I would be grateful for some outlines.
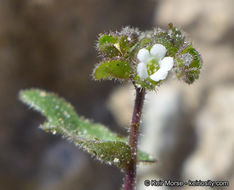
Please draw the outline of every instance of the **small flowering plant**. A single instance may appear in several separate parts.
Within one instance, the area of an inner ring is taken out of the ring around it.
[[[126,81],[128,80],[134,83],[137,87],[149,90],[153,90],[163,82],[170,75],[174,75],[179,79],[189,84],[193,83],[197,79],[198,79],[202,63],[200,54],[193,48],[191,43],[185,41],[185,37],[179,29],[170,24],[167,31],[157,28],[152,31],[145,32],[141,32],[137,29],[126,27],[120,32],[105,34],[100,35],[97,45],[97,49],[102,60],[96,67],[93,73],[94,79],[98,80],[113,79],[117,79],[121,81]]]
[[[140,123],[144,99],[147,90],[153,90],[158,87],[171,75],[191,85],[199,76],[202,63],[200,54],[193,48],[191,43],[185,41],[185,37],[179,29],[169,23],[169,29],[165,31],[159,28],[154,29],[153,31],[141,32],[137,29],[128,27],[123,28],[120,32],[112,32],[98,35],[97,47],[101,60],[96,66],[93,71],[93,78],[96,80],[110,80],[114,79],[123,82],[130,81],[134,86],[136,90],[136,96],[132,119],[128,137],[122,137],[112,132],[106,127],[100,124],[94,123],[78,115],[72,106],[63,99],[54,94],[38,89],[22,90],[19,96],[21,101],[38,111],[46,117],[47,121],[39,127],[44,130],[53,134],[60,134],[91,155],[95,158],[105,163],[114,165],[120,168],[125,174],[123,190],[131,190],[135,189],[136,179],[136,165],[141,162],[152,163],[156,161],[149,154],[137,149]]]

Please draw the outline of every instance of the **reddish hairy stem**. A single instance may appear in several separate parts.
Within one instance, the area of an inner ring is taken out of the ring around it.
[[[124,189],[125,190],[133,190],[135,189],[136,179],[136,174],[137,154],[137,148],[139,132],[140,121],[142,113],[143,104],[145,95],[145,89],[141,88],[136,88],[136,97],[135,102],[130,129],[129,139],[129,143],[131,150],[131,159],[128,164],[125,170]]]

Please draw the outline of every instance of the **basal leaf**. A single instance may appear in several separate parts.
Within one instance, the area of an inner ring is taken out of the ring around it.
[[[94,71],[93,76],[96,80],[107,79],[129,79],[131,73],[131,69],[130,64],[125,60],[121,60],[117,59],[115,60],[111,60],[105,61],[101,63],[96,67]]]
[[[24,90],[20,92],[20,100],[22,101],[37,111],[38,111],[48,119],[41,127],[44,131],[51,132],[54,134],[59,134],[68,139],[78,146],[92,155],[96,158],[107,163],[115,165],[123,169],[127,166],[126,165],[130,158],[130,148],[128,144],[126,139],[118,136],[117,134],[113,133],[103,125],[93,123],[88,120],[78,116],[75,111],[73,107],[63,99],[59,97],[53,93],[49,93],[42,90],[36,89],[29,90]],[[143,162],[147,161],[152,161],[149,156],[145,153],[139,152],[139,156],[138,160]]]

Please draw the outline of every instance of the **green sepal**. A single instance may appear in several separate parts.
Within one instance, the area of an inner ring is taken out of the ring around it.
[[[49,93],[45,91],[37,89],[32,89],[30,90],[25,90],[21,91],[19,96],[20,100],[28,105],[32,108],[39,112],[47,118],[47,121],[40,127],[44,130],[53,134],[60,134],[64,138],[69,140],[79,147],[93,156],[97,159],[104,162],[108,164],[113,164],[123,169],[127,166],[126,165],[130,158],[130,148],[127,142],[126,138],[120,137],[101,124],[96,124],[84,118],[77,115],[73,107],[63,99],[59,97],[53,93]],[[154,160],[150,156],[143,152],[139,151],[139,156],[137,160],[145,162],[153,162]]]
[[[104,61],[95,67],[93,74],[94,79],[99,80],[104,79],[102,80],[115,79],[128,79],[130,78],[131,70],[130,64],[125,60],[119,59],[115,59],[111,60],[108,60]]]

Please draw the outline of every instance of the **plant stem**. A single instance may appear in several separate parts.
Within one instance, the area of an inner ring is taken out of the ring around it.
[[[136,96],[134,108],[132,118],[132,122],[130,128],[129,140],[129,144],[131,149],[131,159],[128,164],[125,171],[124,188],[124,190],[133,190],[135,189],[136,179],[136,174],[137,154],[137,148],[139,132],[140,121],[142,113],[143,104],[145,95],[145,89],[136,87]]]

